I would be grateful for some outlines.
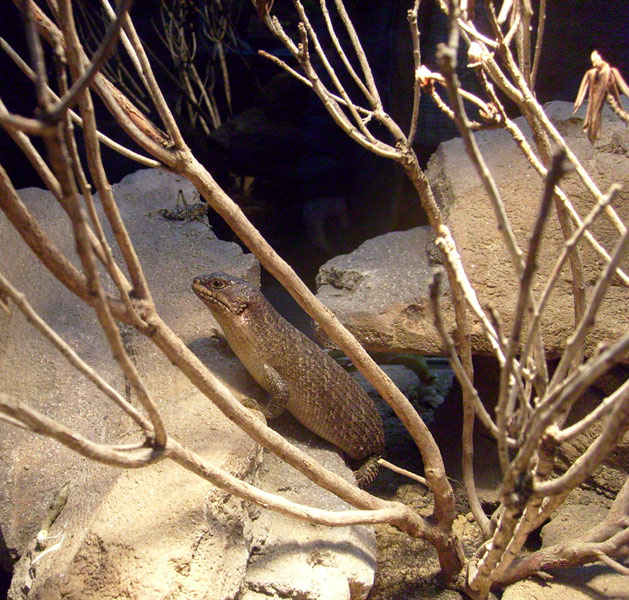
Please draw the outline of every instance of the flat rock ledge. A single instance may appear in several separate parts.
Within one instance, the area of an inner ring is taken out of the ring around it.
[[[352,600],[365,598],[373,582],[375,567],[374,531],[366,527],[333,529],[294,522],[260,509],[227,494],[168,460],[138,470],[124,470],[93,463],[52,441],[0,423],[0,567],[13,572],[9,600],[105,600],[123,598],[131,600],[203,600],[300,598]],[[252,254],[244,255],[236,244],[221,242],[205,224],[166,221],[149,212],[174,207],[179,188],[193,202],[196,193],[188,181],[160,171],[144,170],[131,174],[113,188],[161,315],[182,340],[240,397],[262,393],[217,333],[218,327],[190,289],[192,277],[216,270],[226,271],[259,285],[259,266]],[[298,502],[341,510],[344,506],[275,459],[239,430],[144,338],[122,326],[123,339],[174,437],[208,460],[245,481],[261,479],[263,485]],[[3,389],[97,442],[127,444],[138,440],[138,431],[35,332],[14,307],[11,316],[0,310],[0,379]],[[0,268],[62,337],[119,391],[126,386],[90,310],[80,303],[41,266],[0,212]],[[29,187],[19,194],[63,253],[76,260],[67,220],[49,192]],[[35,548],[35,539],[51,501],[66,482],[70,483],[67,504],[51,528],[45,548]],[[351,478],[351,472],[333,448],[316,448],[317,456],[336,471]],[[304,445],[308,448],[313,436],[306,433]]]
[[[335,257],[322,266],[317,278],[318,296],[369,350],[415,352],[428,355],[442,355],[443,347],[434,327],[427,293],[433,270],[439,259],[429,227],[420,227],[407,231],[390,233],[368,241],[350,254]],[[511,263],[498,232],[496,220],[482,185],[458,138],[442,143],[429,163],[427,175],[457,245],[467,273],[482,306],[492,303],[500,313],[505,331],[510,331],[518,290]],[[610,111],[604,111],[601,137],[592,148],[582,130],[583,110],[573,116],[571,104],[553,101],[545,107],[549,116],[603,191],[616,181],[624,188],[613,205],[624,224],[629,222],[629,129]],[[541,198],[543,182],[524,158],[507,132],[497,130],[477,133],[476,139],[499,188],[518,243],[525,252]],[[560,355],[574,324],[574,313],[570,269],[565,268],[550,301],[543,322],[544,344],[549,357]],[[586,351],[590,355],[600,343],[609,344],[629,329],[629,290],[614,279],[586,343]],[[543,250],[538,259],[540,274],[533,283],[537,295],[564,243],[556,215],[552,211],[545,230]],[[575,174],[570,174],[560,184],[583,218],[594,202],[577,180]],[[594,236],[609,253],[620,239],[618,232],[605,215],[594,224]],[[582,254],[586,272],[586,293],[591,294],[602,261],[589,246],[583,246]],[[477,321],[471,320],[474,353],[488,353],[490,348]],[[450,332],[454,334],[454,316],[447,288],[443,297],[443,310]],[[629,273],[629,255],[620,261],[625,273]],[[516,122],[530,139],[530,133],[522,118]]]

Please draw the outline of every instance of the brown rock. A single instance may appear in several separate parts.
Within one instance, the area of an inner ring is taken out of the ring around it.
[[[318,277],[319,296],[369,350],[412,351],[425,354],[442,353],[442,345],[432,325],[432,317],[427,298],[427,288],[435,255],[429,244],[430,234],[426,227],[408,231],[391,233],[366,242],[352,254],[336,257],[323,266]],[[427,173],[462,258],[469,279],[475,289],[482,307],[492,302],[500,314],[506,331],[510,331],[518,290],[518,283],[509,257],[497,229],[496,219],[479,178],[459,139],[442,143],[430,162]],[[601,138],[593,149],[581,129],[582,117],[573,117],[569,103],[553,102],[546,106],[547,112],[602,190],[615,181],[624,187],[614,206],[623,221],[629,223],[629,129],[608,110],[605,114]],[[543,182],[518,149],[509,134],[499,130],[478,133],[476,139],[500,191],[518,244],[525,252],[539,207]],[[570,270],[566,267],[551,298],[543,320],[544,343],[548,357],[559,356],[574,326],[574,311]],[[586,340],[586,352],[591,353],[600,342],[609,343],[629,330],[629,290],[614,281],[600,310],[593,330]],[[538,295],[563,245],[563,239],[554,210],[548,220],[538,261],[540,274],[534,279],[533,290]],[[561,184],[582,217],[592,208],[593,200],[574,174],[570,174]],[[617,242],[620,234],[604,215],[593,227],[594,235],[609,253]],[[602,262],[589,246],[583,246],[587,293],[591,293]],[[491,349],[477,321],[471,320],[472,342],[475,353],[487,353]],[[443,303],[447,321],[453,334],[454,323],[449,299],[445,293]],[[628,256],[622,260],[622,268],[629,274]],[[525,133],[529,130],[521,118],[518,123]]]
[[[168,460],[141,469],[123,470],[94,463],[49,440],[0,422],[0,533],[8,551],[0,558],[8,571],[16,560],[9,600],[97,600],[120,598],[152,600],[158,598],[210,600],[239,597],[247,586],[271,585],[260,573],[266,559],[283,575],[282,585],[291,597],[310,582],[328,580],[353,591],[342,598],[364,598],[373,582],[375,563],[371,528],[328,528],[306,524],[295,526],[286,518],[276,527],[272,516],[222,491]],[[213,336],[213,320],[190,289],[193,276],[221,269],[259,284],[259,267],[253,255],[243,255],[238,245],[218,241],[205,224],[172,222],[146,215],[151,210],[173,207],[180,187],[190,202],[195,197],[189,182],[159,171],[143,170],[127,177],[113,189],[149,282],[160,315],[182,339],[240,398],[261,392],[224,342]],[[0,378],[3,390],[29,402],[32,406],[98,442],[126,444],[139,440],[137,428],[80,376],[14,309],[10,316],[0,310]],[[150,342],[127,327],[122,327],[124,343],[160,408],[169,433],[211,463],[244,480],[252,480],[264,458],[260,447],[223,415]],[[74,299],[32,256],[0,212],[0,267],[56,330],[118,390],[126,386],[90,310]],[[47,191],[30,188],[19,193],[64,253],[75,256],[66,218]],[[35,549],[35,539],[52,498],[69,481],[68,502],[51,528],[44,547]],[[328,494],[301,476],[299,484],[290,489],[292,500],[325,507]],[[317,455],[336,471],[352,475],[334,448],[317,449]],[[265,468],[266,475],[281,483],[278,493],[286,494],[286,466],[278,460]],[[330,548],[330,568],[306,562],[314,547]],[[289,526],[294,549],[288,554],[282,533]],[[268,534],[254,522],[271,524],[273,539]],[[258,560],[253,572],[248,574],[254,552]],[[343,509],[348,506],[339,501],[328,508]],[[322,584],[318,598],[330,598]],[[290,569],[299,563],[299,573]]]

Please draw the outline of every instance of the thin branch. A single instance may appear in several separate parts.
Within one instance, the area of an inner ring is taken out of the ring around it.
[[[527,471],[532,456],[536,450],[544,433],[558,418],[558,412],[565,413],[587,388],[625,355],[629,347],[629,335],[626,335],[596,356],[592,358],[568,381],[560,388],[548,386],[549,392],[543,401],[539,403],[526,426],[523,436],[523,441],[515,457],[511,462],[509,469],[504,475],[501,487],[501,494],[506,494],[511,490]],[[563,493],[559,490],[554,493]]]
[[[583,482],[617,445],[629,428],[629,386],[625,386],[620,395],[623,400],[619,400],[611,410],[605,426],[602,432],[595,441],[569,468],[564,474],[557,478],[546,482],[535,482],[533,488],[534,494],[551,495],[568,489],[572,489]],[[624,339],[621,352],[626,352],[629,347],[629,334]],[[611,366],[608,362],[607,367]]]
[[[120,126],[143,148],[161,161],[167,163],[172,161],[172,153],[168,150],[172,145],[172,140],[152,123],[116,88],[99,72],[94,79],[93,84],[97,92]],[[41,35],[60,52],[64,52],[64,47],[62,43],[62,35],[59,29],[32,0],[26,0],[33,11],[37,27]],[[80,49],[82,61],[88,61],[85,53]],[[20,9],[19,0],[13,0],[16,4]]]
[[[484,69],[477,70],[480,76],[480,80],[483,86],[492,99],[493,104],[500,109],[502,118],[503,125],[512,136],[514,140],[526,158],[538,173],[544,178],[546,178],[548,171],[536,155],[520,129],[515,122],[509,119],[496,94],[493,87],[488,81]],[[555,193],[558,199],[574,224],[578,228],[582,226],[582,221],[579,215],[560,187],[555,187]],[[609,259],[609,254],[586,228],[584,234],[587,241],[597,254],[607,262]],[[625,286],[629,287],[629,277],[619,267],[617,273]],[[604,197],[599,200],[599,202],[603,200]]]
[[[327,7],[326,0],[320,0],[321,11],[329,34],[337,53],[346,69],[351,77],[372,107],[375,105],[375,99],[355,71],[348,59],[342,47],[334,29]],[[347,21],[350,23],[349,18]]]
[[[258,50],[259,55],[269,60],[287,72],[299,81],[313,90],[313,83],[307,78],[291,67],[283,60],[263,50]],[[354,104],[354,109],[365,117],[369,118],[373,117],[373,111],[364,108],[358,105]],[[330,93],[331,98],[340,105],[347,106],[346,101],[340,96]]]
[[[418,74],[421,67],[420,33],[418,27],[418,9],[421,0],[415,0],[412,9],[408,10],[407,15],[413,46],[413,53],[414,71],[415,73],[413,87],[413,103],[411,117],[411,122],[408,135],[408,148],[412,147],[415,135],[417,131],[419,108],[421,97],[421,88]]]
[[[533,321],[530,323],[525,346],[522,352],[521,361],[525,362],[531,349],[532,337],[532,332],[539,327],[544,310],[569,255],[574,249],[579,240],[584,236],[588,229],[598,217],[608,203],[613,201],[617,196],[621,189],[619,185],[613,184],[608,192],[601,201],[597,202],[588,215],[583,220],[578,228],[574,232],[571,238],[565,242],[560,255],[556,261],[553,270],[547,280],[543,289]]]
[[[96,231],[96,236],[87,225],[86,229],[92,246],[98,258],[105,267],[116,286],[130,318],[136,326],[142,325],[131,303],[129,294],[133,288],[118,266],[114,259],[94,204],[92,192],[84,172],[76,143],[72,121],[66,111],[64,131],[66,139],[66,143],[70,157],[69,165],[73,168],[77,182],[86,205],[93,226]],[[61,94],[65,94],[67,90],[66,68],[59,61],[55,61],[57,72],[58,86]],[[57,198],[65,208],[69,216],[72,217],[72,208],[67,205],[60,189]],[[93,129],[85,133],[89,135],[94,133]],[[88,161],[92,154],[88,153]],[[85,147],[89,148],[89,141]],[[93,238],[97,237],[97,241]]]
[[[455,113],[455,119],[468,154],[474,164],[492,204],[498,223],[498,228],[502,235],[512,261],[516,274],[520,274],[524,266],[522,252],[518,246],[508,220],[500,194],[494,179],[484,161],[473,136],[470,131],[469,125],[460,95],[455,71],[456,59],[456,48],[441,45],[438,52],[441,68],[446,82],[446,86],[452,107]]]
[[[512,331],[507,348],[506,368],[510,369],[516,356],[520,352],[521,336],[525,314],[528,310],[529,321],[533,321],[533,313],[535,308],[531,303],[531,287],[533,275],[537,269],[537,258],[544,229],[552,203],[555,188],[565,173],[565,155],[562,151],[554,155],[552,165],[548,172],[541,202],[531,236],[525,265],[520,277],[518,297],[513,318]],[[500,394],[496,410],[497,416],[497,425],[501,435],[498,440],[498,451],[503,472],[507,470],[509,462],[508,447],[506,442],[507,432],[507,421],[513,413],[518,390],[517,386],[513,386],[509,394]],[[541,337],[541,331],[531,329],[530,334],[537,337]],[[501,384],[504,378],[501,373]]]
[[[436,271],[433,276],[433,280],[430,286],[430,298],[435,325],[448,351],[451,364],[463,391],[464,410],[472,415],[464,415],[468,422],[463,432],[463,466],[464,486],[470,507],[485,537],[490,537],[490,523],[481,506],[476,489],[473,472],[473,419],[474,411],[478,414],[486,428],[497,437],[499,432],[486,411],[470,378],[460,362],[452,340],[445,328],[441,312],[440,301],[441,271]]]
[[[156,109],[169,135],[177,148],[183,148],[185,144],[180,131],[172,114],[168,108],[161,90],[154,76],[152,69],[140,40],[130,18],[126,14],[123,21],[124,29],[137,56],[143,78],[147,83],[150,94]],[[109,0],[101,0],[105,3]]]
[[[16,230],[39,259],[70,291],[85,301],[89,303],[89,294],[87,288],[87,282],[84,276],[74,265],[58,248],[41,228],[19,197],[3,167],[0,164],[0,207]]]
[[[41,108],[47,105],[49,98],[47,90],[47,76],[44,55],[41,41],[37,32],[36,17],[36,5],[29,0],[22,0],[21,5],[17,8],[22,10],[23,18],[24,16],[26,38],[30,53],[32,69],[35,74],[35,87],[39,107]]]
[[[599,277],[582,318],[566,343],[565,349],[549,385],[551,387],[563,378],[579,353],[587,335],[591,330],[595,322],[595,317],[610,285],[617,267],[627,254],[629,247],[629,234],[626,230],[612,253],[611,259]]]
[[[507,45],[501,45],[502,55],[508,70],[523,92],[523,101],[520,108],[527,121],[542,159],[546,163],[550,162],[552,149],[546,131],[532,109],[528,100],[531,95],[527,87],[527,79],[520,71]],[[586,299],[585,294],[585,277],[580,248],[576,247],[574,252],[569,255],[572,274],[572,287],[574,304],[575,322],[580,319],[585,308]],[[558,196],[555,196],[555,206],[564,239],[568,239],[572,236],[573,228],[565,203],[561,202]],[[490,21],[493,16],[492,6],[490,4]],[[499,32],[499,28],[495,29]]]
[[[141,67],[136,53],[126,33],[123,30],[120,35],[121,40],[129,57],[135,68],[137,73],[146,89],[149,87]],[[109,19],[113,22],[117,17],[110,4],[107,0],[101,0],[100,3]]]
[[[116,360],[136,391],[140,402],[149,415],[154,431],[156,446],[163,446],[166,442],[165,427],[158,409],[124,347],[119,330],[114,321],[99,277],[83,214],[77,198],[74,183],[69,176],[62,138],[56,136],[46,138],[50,160],[60,182],[63,194],[72,209],[70,213],[77,249],[86,276],[90,294],[95,300],[93,305],[100,323]],[[95,133],[96,129],[89,91],[85,90],[79,97],[79,103],[84,120],[86,149],[91,172],[95,180],[106,213],[109,219],[121,249],[140,299],[150,303],[151,299],[137,256],[119,214],[103,169]],[[80,46],[74,24],[70,0],[61,0],[59,4],[62,27],[68,41],[68,62],[75,78],[81,73],[77,50]]]
[[[381,109],[382,105],[377,87],[365,53],[355,30],[353,23],[346,10],[342,0],[334,0],[336,8],[347,31],[365,78],[372,102],[371,106],[375,110]]]
[[[441,44],[438,52],[441,68],[446,82],[449,97],[456,116],[456,123],[468,153],[482,181],[486,191],[491,201],[498,224],[498,228],[502,235],[517,276],[520,277],[524,267],[522,252],[518,246],[508,220],[503,202],[495,182],[479,150],[473,135],[470,130],[469,125],[460,94],[455,70],[458,41],[455,23],[456,15],[452,14],[451,19],[450,40],[448,46]],[[499,405],[505,405],[509,388],[509,379],[513,372],[513,357],[507,358],[506,367],[501,370],[500,391]],[[536,339],[536,357],[543,380],[545,380],[545,372],[544,353],[541,338]],[[501,465],[506,468],[503,449]],[[530,304],[534,306],[532,295],[529,300]]]
[[[442,226],[436,233],[438,236],[435,240],[435,244],[442,252],[446,260],[455,274],[456,280],[462,291],[464,297],[468,304],[483,326],[488,340],[501,367],[505,364],[505,357],[502,351],[498,335],[482,308],[479,302],[474,289],[469,281],[463,268],[461,258],[457,251],[455,243],[448,229]]]
[[[589,174],[582,165],[573,151],[569,148],[564,139],[538,103],[521,73],[508,53],[505,53],[506,65],[510,74],[522,92],[524,105],[544,128],[553,141],[560,149],[564,150],[568,159],[573,165],[582,182],[597,202],[604,196]],[[627,229],[611,205],[608,205],[605,211],[610,220],[620,234],[624,235]]]
[[[76,353],[38,314],[22,294],[0,273],[0,289],[5,291],[31,324],[67,359],[70,364],[86,377],[100,390],[134,420],[146,432],[151,432],[151,423],[129,403],[108,383],[101,377],[99,373],[79,357]]]
[[[165,448],[159,450],[139,447],[124,449],[120,447],[94,443],[80,434],[40,413],[26,404],[6,394],[0,393],[0,420],[11,422],[16,421],[31,431],[56,440],[72,450],[95,461],[123,468],[140,468],[168,458],[220,488],[239,497],[293,518],[329,526],[346,526],[362,524],[388,523],[429,540],[440,537],[440,533],[431,525],[401,503],[381,501],[381,507],[367,510],[350,510],[338,512],[314,508],[299,504],[262,490],[237,478],[207,461],[169,437]]]
[[[420,476],[412,472],[397,466],[382,458],[378,459],[378,464],[390,470],[391,471],[406,477],[413,480],[430,489],[429,483],[426,478]]]
[[[603,400],[599,405],[580,420],[572,425],[561,430],[558,436],[559,443],[564,443],[579,435],[592,426],[598,423],[614,409],[618,403],[625,401],[629,395],[628,391],[629,385],[629,380],[627,380],[617,389],[610,395]]]
[[[333,84],[340,96],[345,99],[347,107],[355,125],[368,142],[374,143],[377,141],[358,114],[353,108],[353,104],[350,99],[344,87],[329,61],[320,43],[317,35],[309,20],[304,8],[299,0],[292,0],[299,16],[300,21],[298,28],[303,30],[302,37],[302,42],[300,46],[302,53],[295,55],[295,57],[299,61],[307,76],[315,83],[314,78],[318,79],[314,72],[309,58],[307,54],[308,39],[312,40],[313,45],[318,56]],[[319,87],[315,84],[315,90]]]
[[[538,13],[536,37],[533,64],[531,73],[530,84],[532,90],[535,89],[537,74],[540,62],[546,18],[546,0],[540,0],[539,4]]]
[[[152,168],[159,168],[162,164],[155,160],[137,153],[123,146],[100,132],[97,133],[99,141],[118,153],[139,163]],[[35,81],[35,75],[32,70],[1,36],[0,38],[0,45],[20,69],[31,81]],[[73,120],[82,126],[83,120],[71,109],[69,113]],[[60,97],[48,86],[47,90],[53,100],[58,101]]]
[[[50,131],[51,127],[46,123],[37,119],[24,117],[16,114],[12,114],[5,110],[0,111],[0,124],[6,128],[23,131],[31,135],[41,136]]]
[[[629,568],[616,561],[611,558],[601,549],[596,548],[592,549],[592,553],[602,562],[609,567],[621,575],[625,576],[625,577],[629,576]]]
[[[97,51],[91,60],[87,69],[82,73],[81,77],[75,80],[72,86],[56,105],[52,106],[45,116],[49,121],[54,121],[60,118],[65,112],[68,109],[76,103],[77,99],[90,84],[96,74],[108,59],[117,42],[123,21],[130,7],[132,0],[120,0],[117,11],[116,18],[110,25]]]
[[[75,431],[40,413],[25,403],[11,396],[0,392],[0,412],[12,419],[20,422],[31,431],[56,440],[80,454],[93,460],[114,466],[126,468],[138,468],[162,460],[164,456],[163,449],[148,447],[125,451],[120,450],[108,445],[95,443]]]
[[[100,149],[96,136],[97,127],[95,121],[94,112],[89,91],[85,90],[79,97],[79,103],[83,120],[84,137],[90,171],[99,193],[100,199],[121,251],[131,279],[134,293],[139,300],[151,301],[150,293],[139,259],[131,241],[112,194],[110,185],[102,164]],[[69,39],[69,48],[67,59],[75,79],[81,78],[82,74],[79,52],[71,49],[80,49],[80,43],[73,21],[71,8],[65,0],[59,4],[67,15],[68,22],[66,34]]]
[[[55,197],[65,211],[69,214],[69,208],[64,200],[60,185],[58,181],[38,151],[33,145],[28,136],[21,132],[9,129],[8,133],[26,156],[41,178],[45,185]],[[115,281],[125,279],[117,264],[107,259],[104,252],[102,245],[90,229],[88,233],[93,248],[101,262],[106,265],[110,274]],[[131,288],[127,283],[118,287],[127,288]],[[0,108],[4,106],[0,98]],[[110,298],[110,304],[114,300]],[[126,310],[129,311],[128,305]],[[78,159],[74,161],[78,163]]]
[[[414,523],[416,536],[429,538],[438,535],[434,528],[402,504],[395,502],[383,502],[382,507],[366,510],[350,510],[338,512],[314,508],[295,503],[280,496],[266,492],[248,483],[242,481],[219,468],[215,467],[175,441],[169,438],[167,453],[170,458],[181,466],[209,481],[221,489],[274,511],[303,521],[336,527],[363,524],[387,523],[407,528],[409,523]]]
[[[626,483],[602,523],[577,538],[556,544],[532,553],[514,562],[511,567],[496,583],[502,587],[519,580],[539,573],[550,572],[601,560],[601,553],[608,557],[619,555],[629,542],[629,530],[626,526],[627,507],[623,507],[617,512],[618,501],[624,494],[627,487]],[[612,514],[620,512],[618,516]]]

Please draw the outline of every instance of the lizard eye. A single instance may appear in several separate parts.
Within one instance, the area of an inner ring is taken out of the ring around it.
[[[218,290],[223,289],[225,286],[225,282],[219,279],[215,279],[210,282],[210,285],[213,289]]]

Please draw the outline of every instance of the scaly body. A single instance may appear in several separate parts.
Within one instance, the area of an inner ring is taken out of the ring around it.
[[[360,486],[368,485],[377,475],[377,460],[384,452],[384,435],[381,418],[371,398],[328,354],[279,315],[262,294],[245,281],[223,273],[214,273],[207,276],[195,278],[192,288],[209,308],[221,327],[231,348],[250,373],[269,394],[269,404],[263,411],[271,418],[279,415],[285,408],[307,428],[341,449],[352,459],[364,462],[355,475]]]

